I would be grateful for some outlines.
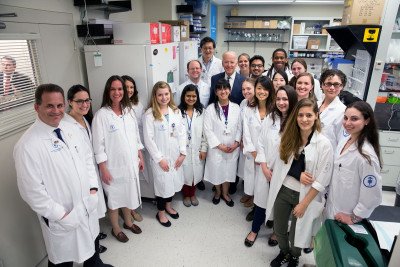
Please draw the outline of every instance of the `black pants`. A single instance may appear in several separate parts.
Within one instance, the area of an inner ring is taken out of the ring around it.
[[[164,211],[166,206],[167,201],[168,202],[171,202],[172,201],[172,197],[166,198],[161,198],[163,197],[156,196],[157,208],[160,211]]]
[[[86,267],[98,267],[103,266],[103,264],[102,260],[101,260],[98,252],[99,242],[99,238],[98,236],[95,240],[95,252],[92,257],[84,261],[83,266]],[[49,259],[48,263],[48,267],[73,267],[73,262],[65,262],[57,264],[53,264]]]

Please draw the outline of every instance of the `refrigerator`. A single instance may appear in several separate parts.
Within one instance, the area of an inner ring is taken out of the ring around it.
[[[190,60],[197,59],[198,59],[198,45],[197,41],[185,41],[183,42],[179,42],[179,63],[180,67],[179,84],[181,84],[185,82],[188,78],[187,71],[187,64]]]
[[[157,81],[164,81],[168,82],[173,93],[179,84],[179,52],[178,43],[168,43],[166,44],[142,45],[135,45],[131,44],[123,45],[90,45],[84,46],[84,50],[89,87],[93,101],[93,112],[95,112],[100,108],[105,84],[108,78],[113,75],[129,75],[135,80],[137,89],[139,94],[139,100],[147,110],[153,86]],[[153,178],[150,172],[140,173],[141,197],[155,199],[154,191]],[[146,169],[150,167],[149,163],[150,155],[144,150],[146,159]]]

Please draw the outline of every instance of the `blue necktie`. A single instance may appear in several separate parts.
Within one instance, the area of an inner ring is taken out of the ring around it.
[[[58,140],[59,138],[62,142],[66,143],[65,142],[62,137],[61,133],[61,129],[60,128],[56,128],[54,131],[56,133]]]

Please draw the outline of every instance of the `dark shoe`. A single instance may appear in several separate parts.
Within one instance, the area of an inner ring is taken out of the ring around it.
[[[257,238],[258,234],[257,232],[256,235],[256,236],[254,240],[252,241],[250,240],[246,237],[244,242],[245,246],[250,247],[252,247]],[[248,236],[250,234],[249,232]]]
[[[235,183],[230,183],[229,192],[230,195],[232,195],[236,193],[237,189],[237,184]]]
[[[220,200],[220,198],[216,198],[215,195],[212,200],[213,204],[215,205],[219,204]]]
[[[313,248],[304,248],[303,251],[304,253],[308,254],[312,252],[313,250]]]
[[[102,232],[100,232],[98,236],[100,241],[101,240],[102,240],[106,238],[107,236],[108,235]]]
[[[222,196],[221,196],[225,202],[229,207],[233,207],[234,206],[234,202],[231,198],[229,201],[227,200]]]
[[[179,217],[179,213],[178,212],[174,214],[170,213],[166,210],[165,210],[167,214],[169,214],[171,218],[176,219],[180,218]]]
[[[134,234],[138,234],[142,233],[142,231],[140,227],[135,224],[131,224],[133,225],[130,227],[128,227],[124,222],[123,224],[123,228],[126,229],[131,230]]]
[[[272,220],[267,220],[266,225],[266,227],[270,229],[273,228],[274,221]]]
[[[247,214],[246,219],[246,221],[253,221],[254,215],[254,208]]]
[[[120,242],[125,243],[129,241],[129,239],[122,231],[120,232],[116,235],[113,231],[113,229],[111,232],[114,237]]]
[[[288,254],[284,254],[283,251],[280,251],[279,255],[274,259],[271,261],[270,266],[273,267],[279,267],[288,262],[289,262],[289,259],[290,255]]]
[[[268,240],[268,245],[272,247],[273,247],[278,245],[278,241],[274,239],[272,239],[271,236]]]
[[[107,251],[107,247],[100,245],[99,244],[98,252],[101,253],[105,253],[103,252]]]
[[[299,257],[296,257],[291,255],[290,254],[288,263],[287,267],[297,267],[299,264]]]
[[[198,189],[202,191],[206,190],[205,189],[205,185],[203,181],[201,181],[196,185],[197,189]]]
[[[156,217],[156,218],[159,222],[159,223],[165,227],[170,227],[171,226],[171,222],[170,221],[164,222],[166,223],[161,222],[159,216],[157,212]]]

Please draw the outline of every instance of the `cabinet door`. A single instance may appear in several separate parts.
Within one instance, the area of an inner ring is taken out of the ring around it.
[[[383,187],[384,186],[396,187],[397,181],[399,179],[400,171],[400,167],[394,166],[384,165],[381,171]]]

